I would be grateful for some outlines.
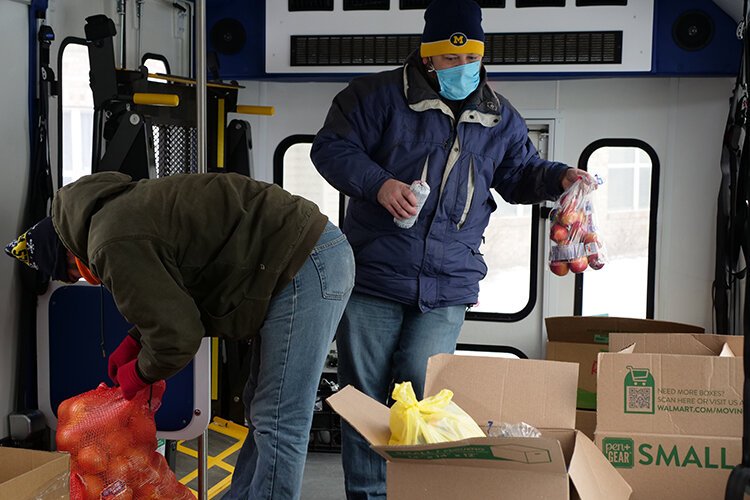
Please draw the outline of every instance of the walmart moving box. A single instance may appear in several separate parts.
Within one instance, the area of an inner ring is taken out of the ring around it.
[[[0,500],[60,500],[69,498],[69,455],[65,453],[50,452],[6,447],[0,447]]]
[[[441,354],[430,358],[427,369],[425,395],[433,395],[446,388],[454,392],[453,400],[483,427],[491,420],[494,424],[527,422],[542,431],[542,438],[507,438],[497,437],[475,438],[429,445],[388,446],[390,409],[348,385],[327,399],[331,407],[356,429],[387,462],[387,495],[389,500],[448,499],[472,500],[489,498],[566,500],[572,497],[585,500],[626,499],[630,497],[631,489],[591,441],[584,435],[574,430],[577,366],[571,363]]]
[[[661,332],[684,333],[704,333],[704,329],[698,326],[673,322],[619,317],[581,316],[546,317],[545,322],[547,333],[546,359],[550,360],[580,363],[578,379],[576,427],[592,439],[596,421],[597,355],[608,350],[609,334],[618,332],[651,333]]]
[[[611,334],[610,339],[610,352],[599,354],[597,445],[632,487],[634,500],[662,498],[699,499],[723,498],[729,473],[741,461],[743,358],[734,356],[743,352],[743,338],[729,336],[681,334]]]

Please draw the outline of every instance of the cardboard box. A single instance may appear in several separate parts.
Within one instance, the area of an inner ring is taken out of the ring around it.
[[[0,447],[0,500],[22,500],[69,499],[69,455],[65,453],[50,452],[4,447]]]
[[[485,437],[429,445],[388,446],[390,409],[349,386],[327,399],[332,408],[356,429],[387,462],[387,494],[389,500],[448,499],[470,500],[491,498],[564,500],[572,497],[587,500],[630,498],[630,488],[589,439],[574,429],[577,366],[571,363],[441,354],[431,357],[427,367],[425,394],[432,395],[447,387],[454,392],[454,401],[482,427],[490,420],[496,424],[526,422],[542,431],[542,438],[513,438]]]
[[[675,334],[611,334],[610,339],[610,352],[599,354],[597,445],[633,488],[633,499],[678,498],[682,500],[716,498],[723,498],[729,473],[741,460],[743,372],[743,358],[735,357],[733,353],[742,353],[743,337],[711,335]]]
[[[597,359],[598,353],[608,351],[609,334],[617,332],[652,333],[666,332],[677,333],[704,333],[704,329],[698,326],[672,322],[642,319],[615,317],[585,316],[566,316],[545,318],[548,342],[546,348],[546,360],[573,362],[580,364],[576,407],[579,409],[596,410]]]

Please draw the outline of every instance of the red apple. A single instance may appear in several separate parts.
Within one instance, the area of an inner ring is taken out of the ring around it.
[[[570,208],[562,211],[559,215],[559,221],[562,225],[569,226],[577,223],[582,224],[586,220],[586,216],[584,212],[580,210],[574,208]]]
[[[569,229],[569,238],[573,243],[582,241],[582,238],[585,233],[585,230],[583,226],[580,221],[575,221],[577,222],[572,223]]]
[[[588,264],[592,269],[597,270],[602,269],[600,268],[604,267],[604,262],[600,260],[598,254],[594,254],[589,256],[588,257]]]
[[[584,237],[584,243],[597,242],[598,242],[598,236],[596,232],[587,232]]]
[[[568,262],[562,261],[553,261],[549,263],[550,270],[555,274],[559,276],[563,276],[567,274],[569,270]]]
[[[588,266],[588,260],[586,256],[581,256],[570,260],[568,264],[571,271],[577,274],[583,272]]]
[[[569,236],[569,233],[567,228],[559,224],[553,224],[550,230],[550,236],[551,240],[559,244],[561,244],[567,241]]]

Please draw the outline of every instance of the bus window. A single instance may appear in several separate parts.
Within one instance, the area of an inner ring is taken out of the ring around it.
[[[293,136],[288,138],[279,145],[274,156],[274,182],[280,185],[286,190],[316,203],[321,211],[335,224],[340,227],[344,203],[344,197],[321,176],[315,168],[310,158],[310,152],[314,136]]]
[[[142,65],[145,66],[150,74],[171,74],[169,64],[165,56],[159,54],[147,53],[142,56]],[[166,82],[166,80],[157,78],[149,77],[148,80],[155,82]]]
[[[601,270],[585,272],[576,276],[575,314],[619,316],[641,318],[653,318],[654,277],[653,264],[655,245],[655,224],[657,208],[656,197],[651,193],[658,193],[658,159],[654,150],[640,141],[618,139],[598,141],[587,148],[581,158],[580,167],[600,177],[605,181],[593,195],[595,215],[599,234],[605,243],[608,261]]]
[[[496,191],[492,190],[492,195],[498,208],[492,215],[484,234],[484,242],[480,248],[488,269],[487,275],[480,283],[480,291],[478,304],[471,308],[470,312],[483,313],[514,313],[523,310],[529,301],[532,230],[532,205],[512,205],[504,201]]]
[[[93,135],[93,95],[89,85],[89,59],[87,46],[75,43],[63,44],[62,62],[60,74],[61,84],[61,109],[62,113],[61,126],[61,139],[62,185],[66,185],[91,172],[92,139]]]

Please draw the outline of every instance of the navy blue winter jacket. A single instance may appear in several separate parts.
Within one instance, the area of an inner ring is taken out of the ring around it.
[[[528,137],[528,130],[524,120],[506,99],[489,88],[484,71],[480,85],[466,100],[457,121],[447,105],[430,86],[420,68],[422,62],[415,51],[402,68],[357,78],[335,97],[323,127],[314,140],[311,157],[317,169],[330,184],[351,198],[343,226],[356,258],[356,291],[418,306],[424,311],[443,306],[477,303],[480,279],[486,275],[487,268],[479,249],[490,214],[497,208],[489,188],[495,188],[507,202],[529,204],[557,198],[562,193],[561,180],[566,165],[541,159]],[[387,210],[377,202],[377,194],[383,183],[391,177],[408,184],[424,178],[432,189],[415,225],[409,229],[398,228]]]

